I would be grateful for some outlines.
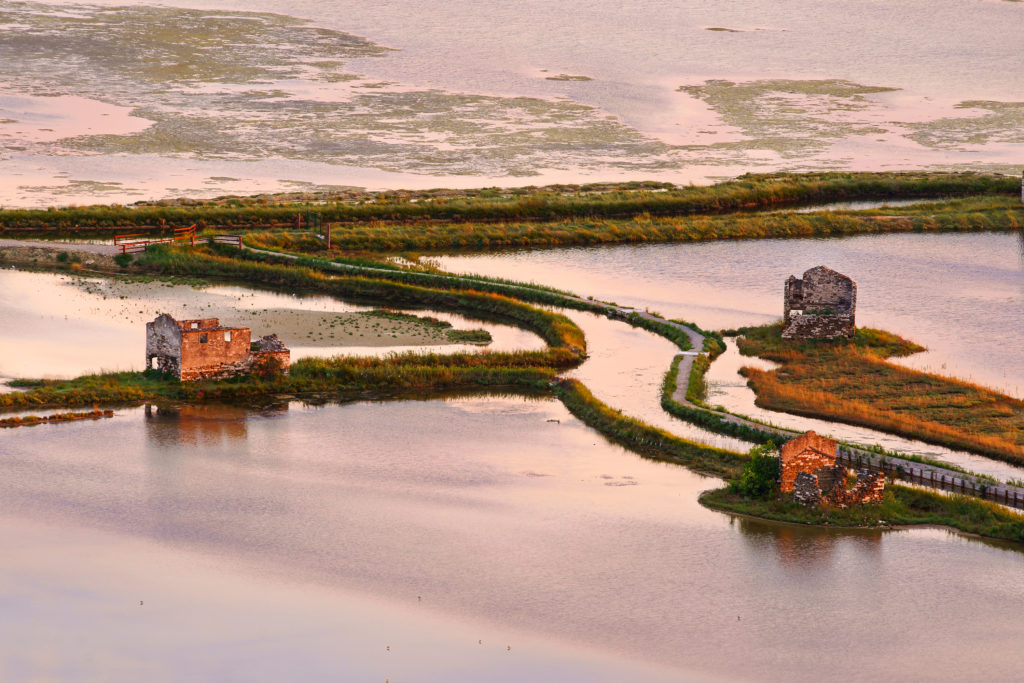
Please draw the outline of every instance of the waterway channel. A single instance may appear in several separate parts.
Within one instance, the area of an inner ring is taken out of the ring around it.
[[[0,560],[0,603],[9,618],[0,623],[0,679],[52,676],[66,680],[216,677],[273,680],[301,668],[306,680],[446,681],[552,679],[575,681],[745,679],[820,680],[821,662],[865,680],[889,677],[893,661],[922,680],[1012,679],[1020,668],[1022,555],[1017,548],[940,530],[840,532],[733,518],[701,508],[697,495],[722,483],[667,464],[648,461],[605,441],[552,400],[478,396],[420,401],[362,402],[314,407],[295,402],[259,414],[213,407],[119,410],[113,419],[5,430],[0,436],[0,540],[13,551]],[[678,430],[657,408],[657,385],[676,349],[662,339],[597,316],[573,313],[588,335],[591,358],[574,373],[610,405]],[[91,294],[52,275],[4,271],[4,283],[24,278],[18,296],[4,296],[3,338],[20,352],[59,359],[72,352],[79,337],[60,333],[61,322],[15,326],[12,310],[51,286],[67,294],[67,324],[113,326],[115,314],[80,306]],[[587,263],[608,250],[581,252],[590,276],[567,283],[557,267],[534,279],[630,304],[649,305],[615,288],[627,275]],[[740,291],[726,288],[723,300],[737,302],[731,325],[752,322]],[[691,293],[676,310],[652,305],[664,314],[700,319]],[[208,297],[228,295],[218,288],[187,293],[214,311]],[[134,358],[141,340],[119,341],[119,353]],[[343,306],[336,302],[293,299],[297,306]],[[669,293],[640,283],[648,299]],[[246,290],[230,290],[234,301],[244,301]]]
[[[673,466],[644,460],[601,439],[553,401],[479,397],[286,409],[257,415],[205,407],[168,411],[122,410],[111,420],[10,430],[1,436],[0,485],[6,553],[0,568],[0,601],[4,606],[0,675],[11,680],[24,671],[46,672],[66,680],[127,677],[181,679],[200,671],[262,681],[300,665],[307,680],[505,680],[557,676],[559,680],[686,680],[704,677],[819,681],[821,660],[861,678],[884,678],[895,660],[924,679],[1013,678],[1023,632],[1020,552],[939,530],[841,533],[731,518],[700,507],[696,495],[721,483]]]

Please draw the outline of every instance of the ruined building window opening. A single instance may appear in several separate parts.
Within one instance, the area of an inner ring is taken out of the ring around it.
[[[204,333],[199,336],[199,342],[202,343],[207,343],[208,341],[208,334]]]
[[[199,327],[199,323],[197,322],[192,322],[190,326],[192,330],[193,329],[198,329]]]
[[[224,341],[227,342],[231,342],[232,338],[232,332],[230,331],[225,331],[224,334]]]
[[[151,369],[156,370],[158,369],[158,365],[159,361],[158,357],[154,356],[151,360],[150,367],[151,365]]]

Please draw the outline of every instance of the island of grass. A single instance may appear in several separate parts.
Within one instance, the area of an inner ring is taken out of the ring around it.
[[[53,406],[138,404],[148,402],[221,402],[255,404],[300,398],[307,401],[342,400],[361,397],[425,396],[492,391],[555,396],[578,418],[610,440],[644,456],[682,465],[699,472],[727,479],[741,479],[751,456],[689,441],[630,417],[597,400],[578,380],[559,378],[559,373],[581,363],[587,351],[582,332],[568,318],[525,302],[567,307],[612,315],[670,338],[685,349],[688,336],[667,321],[622,312],[609,305],[538,286],[381,266],[338,272],[336,263],[313,259],[294,259],[212,246],[193,249],[156,247],[130,264],[134,271],[154,276],[252,284],[292,292],[313,292],[374,305],[443,310],[514,325],[536,332],[549,346],[543,351],[443,355],[405,354],[382,358],[303,359],[293,364],[289,375],[270,372],[226,380],[182,383],[152,372],[94,375],[61,382],[20,382],[28,391],[0,395],[0,409],[12,410]],[[701,502],[723,509],[766,517],[815,523],[863,525],[910,524],[944,524],[968,532],[1015,541],[1024,541],[1024,516],[975,498],[951,497],[892,485],[881,505],[890,505],[886,516],[870,513],[856,518],[840,511],[831,517],[814,516],[781,503],[762,504],[750,497],[709,494]]]
[[[763,358],[781,364],[776,370],[741,369],[756,394],[756,404],[768,409],[853,424],[1020,464],[1024,463],[1024,402],[972,383],[910,369],[885,360],[922,351],[922,347],[885,331],[859,328],[852,339],[820,340],[785,340],[781,338],[782,322],[770,325],[741,329],[737,344],[742,354]]]

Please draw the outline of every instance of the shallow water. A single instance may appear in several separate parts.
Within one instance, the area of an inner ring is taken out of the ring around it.
[[[741,356],[733,339],[726,339],[727,350],[711,366],[706,376],[708,388],[707,401],[709,405],[722,407],[731,412],[775,425],[799,431],[813,430],[821,434],[852,443],[868,446],[879,445],[889,450],[926,457],[954,464],[975,473],[988,475],[1003,481],[1024,479],[1024,468],[971,453],[952,449],[861,427],[772,411],[755,405],[755,394],[738,371],[745,366],[766,369],[777,367],[775,363],[754,357]]]
[[[857,325],[886,329],[918,342],[929,350],[899,361],[908,366],[968,379],[1024,398],[1024,356],[1020,352],[1020,333],[1024,328],[1024,236],[1013,233],[890,234],[834,238],[640,245],[522,251],[497,254],[434,257],[442,269],[533,281],[610,301],[650,309],[671,318],[689,319],[710,330],[762,324],[781,318],[783,282],[789,276],[823,264],[851,276],[858,284]]]
[[[992,64],[1014,65],[1024,33],[1020,4],[998,0],[977,0],[965,14],[960,0],[910,0],[880,9],[868,0],[827,7],[804,0],[775,2],[769,15],[758,2],[705,3],[644,0],[577,5],[528,2],[506,5],[470,3],[370,3],[197,0],[186,3],[5,2],[0,8],[0,82],[1,201],[6,205],[43,205],[342,186],[399,187],[507,185],[645,178],[700,183],[749,171],[826,169],[969,168],[1019,173],[1024,87]]]
[[[372,307],[349,304],[326,296],[302,296],[228,286],[195,287],[163,282],[132,282],[6,269],[1,269],[0,280],[0,376],[12,378],[66,378],[102,371],[145,369],[145,324],[166,311],[177,317],[220,317],[224,323],[251,327],[254,337],[276,332],[292,352],[293,361],[307,356],[380,355],[411,350],[449,353],[487,349],[500,351],[544,348],[544,342],[536,335],[515,327],[471,319],[455,314],[422,310],[408,311],[415,315],[427,315],[450,322],[457,329],[487,329],[494,339],[489,345],[462,344],[403,346],[360,346],[355,335],[350,346],[332,346],[313,342],[313,338],[296,330],[270,328],[261,313],[279,309],[321,312],[327,319],[333,313],[373,310]]]
[[[252,415],[206,407],[167,411],[125,410],[108,422],[23,428],[3,434],[0,492],[5,502],[3,539],[26,549],[0,559],[7,630],[1,658],[8,676],[52,671],[69,680],[157,671],[171,680],[220,671],[246,671],[260,681],[290,669],[324,681],[348,670],[396,680],[521,680],[533,671],[559,671],[559,680],[668,680],[692,675],[814,681],[823,658],[868,680],[891,676],[892,661],[920,680],[1013,677],[1024,623],[1019,612],[1021,554],[942,531],[840,533],[731,519],[698,506],[697,493],[718,483],[682,469],[644,460],[602,440],[551,400],[468,398],[302,408]],[[957,600],[922,599],[922,595],[957,595]]]

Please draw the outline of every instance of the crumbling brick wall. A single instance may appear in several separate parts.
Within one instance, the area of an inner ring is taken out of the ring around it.
[[[168,373],[183,381],[226,377],[249,373],[256,364],[272,359],[286,372],[290,364],[290,352],[275,334],[264,337],[255,344],[251,344],[251,331],[247,328],[222,327],[216,318],[178,321],[165,313],[147,325],[146,365]]]
[[[824,498],[829,502],[840,507],[869,503],[880,502],[884,493],[885,477],[884,473],[863,469],[858,469],[856,482],[852,488],[847,489],[844,485],[828,493]]]
[[[780,489],[785,493],[792,493],[794,500],[806,505],[828,504],[842,507],[880,501],[884,493],[885,474],[864,469],[858,470],[855,484],[849,489],[846,485],[847,468],[836,464],[837,442],[810,431],[801,436],[786,443],[780,451]]]
[[[789,493],[793,491],[796,477],[800,472],[813,473],[820,468],[827,468],[835,466],[837,442],[810,431],[784,444],[780,452],[781,475],[780,484],[781,491]]]
[[[249,328],[225,328],[218,325],[208,329],[187,329],[182,331],[181,348],[181,365],[180,378],[184,381],[235,374],[243,369],[248,360],[251,334]]]
[[[782,337],[788,339],[824,339],[852,336],[855,330],[856,284],[848,277],[824,266],[819,266],[805,272],[801,280],[792,275],[786,280],[784,288],[784,325]]]

